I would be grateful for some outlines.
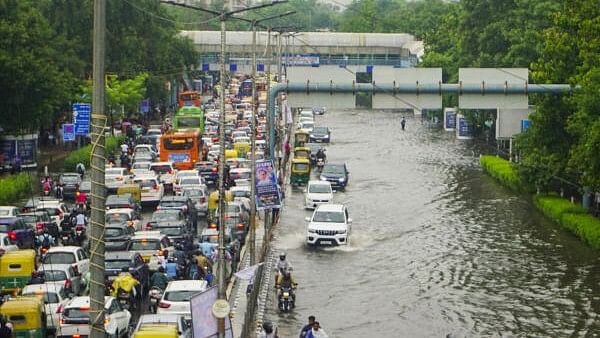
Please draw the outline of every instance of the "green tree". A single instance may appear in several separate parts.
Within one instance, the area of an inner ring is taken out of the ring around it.
[[[42,126],[52,127],[54,114],[69,100],[71,87],[73,80],[71,73],[65,68],[61,58],[64,52],[57,48],[62,41],[54,32],[47,21],[35,7],[33,1],[25,0],[2,0],[0,4],[0,111],[2,115],[2,126],[8,130],[22,130],[33,131]]]
[[[137,112],[141,101],[145,98],[146,92],[146,82],[148,78],[148,73],[143,73],[128,79],[120,80],[112,76],[107,76],[106,87],[106,104],[110,109],[114,109],[123,105],[126,112]],[[78,101],[87,102],[91,103],[92,93],[92,80],[87,80],[81,88],[82,94],[78,99]]]

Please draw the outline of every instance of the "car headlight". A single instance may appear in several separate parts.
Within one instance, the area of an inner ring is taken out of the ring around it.
[[[343,178],[339,178],[339,182],[344,182],[345,180],[345,178],[341,177]]]
[[[308,231],[310,233],[316,233],[316,230],[314,229],[309,228]]]
[[[338,230],[337,233],[340,234],[345,234],[346,232],[345,228],[344,230]]]
[[[324,135],[324,138],[329,138],[329,135]]]
[[[326,177],[322,176],[320,176],[320,180],[325,181],[327,180]]]

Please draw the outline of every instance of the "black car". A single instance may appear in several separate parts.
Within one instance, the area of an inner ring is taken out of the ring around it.
[[[218,182],[218,166],[216,163],[208,161],[197,162],[194,166],[198,171],[200,176],[203,177],[207,185],[216,185]]]
[[[329,143],[330,141],[330,129],[327,127],[314,127],[312,131],[310,131],[309,136],[309,141],[311,142],[324,143]]]
[[[63,186],[63,198],[74,198],[76,193],[77,192],[82,181],[81,176],[77,173],[64,173],[59,176],[59,184]]]
[[[48,212],[44,210],[37,210],[37,211],[25,213],[20,214],[20,216],[26,224],[32,228],[37,233],[41,233],[45,228],[51,236],[58,239],[59,233],[58,225],[52,221]]]
[[[7,217],[5,218],[0,218],[0,233],[6,233],[11,243],[17,245],[19,249],[34,248],[34,233],[33,229],[26,224],[21,218],[13,217]]]
[[[174,209],[180,210],[193,222],[197,216],[197,212],[195,209],[195,205],[191,201],[189,197],[184,195],[179,196],[166,196],[161,199],[158,206],[157,205],[157,210]]]
[[[136,212],[136,216],[140,217],[141,207],[138,203],[136,203],[131,194],[123,194],[121,195],[109,195],[106,200],[105,205],[107,210],[113,209],[124,208],[132,209]]]
[[[149,286],[149,270],[148,266],[144,261],[142,257],[138,252],[132,251],[115,251],[105,253],[105,278],[109,280],[109,281],[115,278],[125,267],[129,268],[129,272],[134,275],[143,287]]]
[[[320,175],[320,180],[325,181],[330,181],[331,185],[334,190],[344,190],[348,183],[349,173],[347,169],[346,164],[325,164],[322,171]]]
[[[135,233],[135,229],[125,223],[120,224],[116,224],[106,224],[105,229],[105,251],[121,251],[126,250],[132,237]]]

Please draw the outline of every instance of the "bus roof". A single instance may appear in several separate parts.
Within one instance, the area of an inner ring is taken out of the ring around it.
[[[189,128],[187,129],[181,129],[168,131],[167,133],[163,134],[163,137],[167,136],[168,137],[176,137],[199,136],[200,134],[200,129],[198,128]]]

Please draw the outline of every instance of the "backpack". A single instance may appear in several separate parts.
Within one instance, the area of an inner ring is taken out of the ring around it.
[[[45,234],[43,237],[41,245],[43,247],[49,247],[50,245],[50,240],[49,235]]]

